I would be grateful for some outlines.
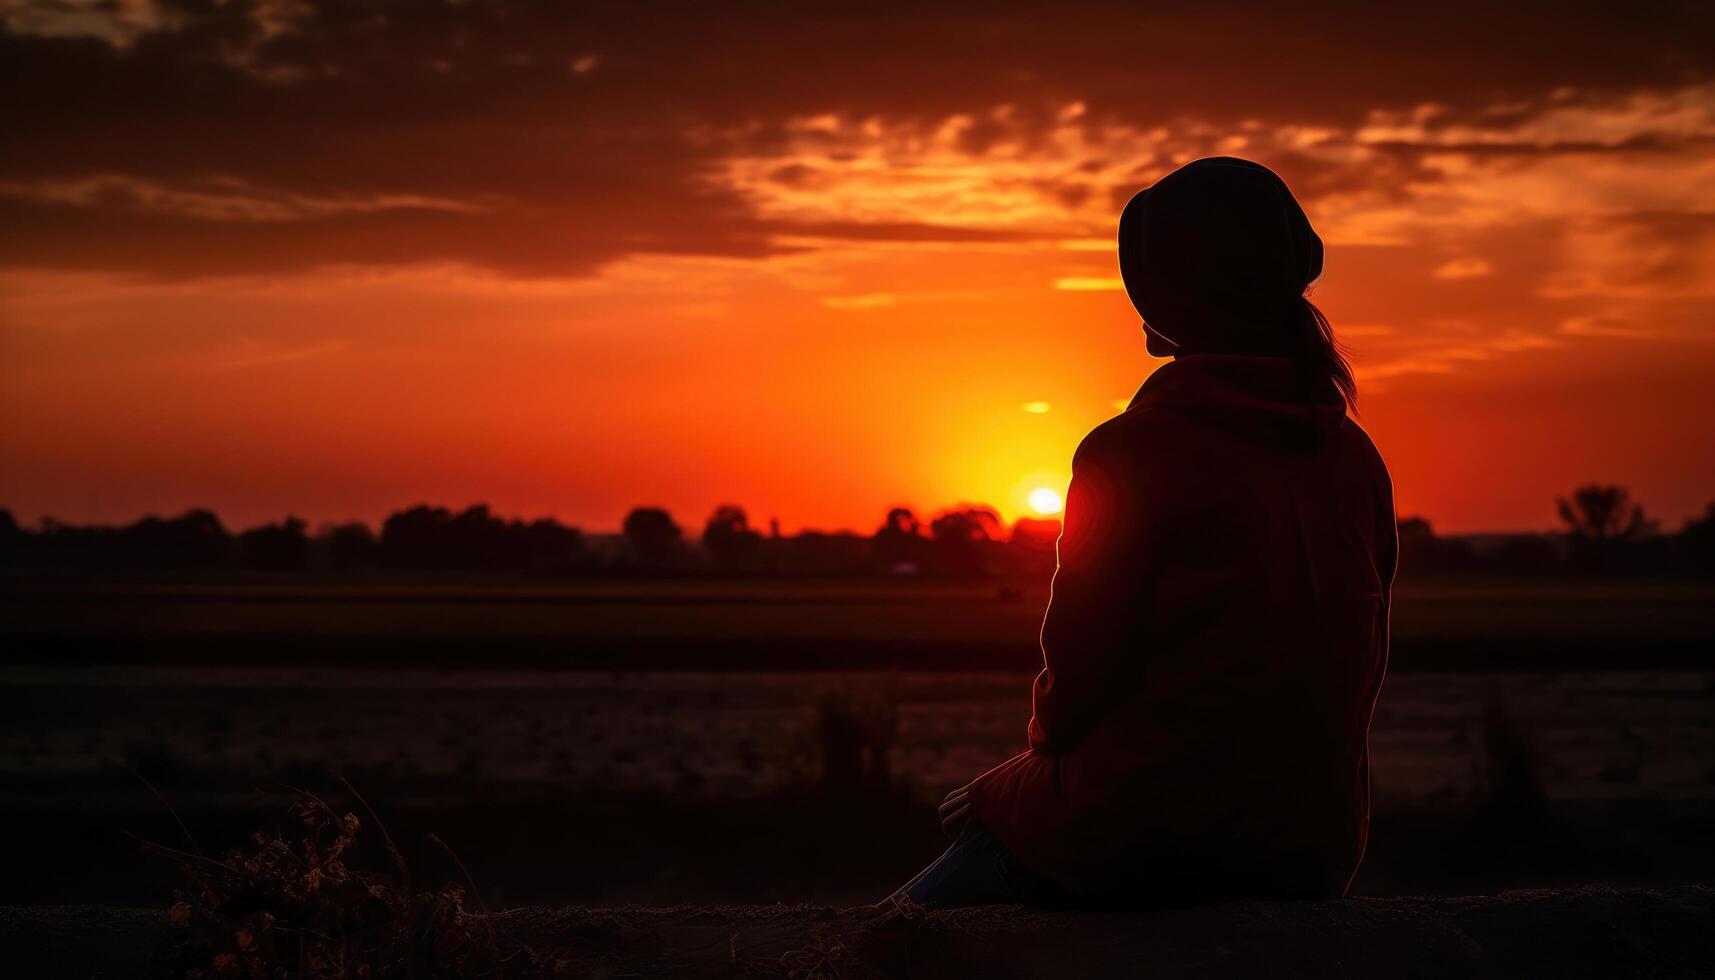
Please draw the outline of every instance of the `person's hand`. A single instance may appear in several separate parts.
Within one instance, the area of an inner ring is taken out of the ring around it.
[[[950,792],[940,804],[939,811],[940,825],[945,835],[950,839],[957,838],[971,818],[971,803],[970,784]]]

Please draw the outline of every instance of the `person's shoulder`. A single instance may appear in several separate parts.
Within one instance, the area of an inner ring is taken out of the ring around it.
[[[1159,459],[1164,450],[1175,442],[1175,431],[1183,426],[1172,413],[1163,412],[1151,406],[1134,406],[1097,426],[1083,439],[1074,455],[1074,466],[1131,463]]]
[[[1378,448],[1372,438],[1359,422],[1348,416],[1335,432],[1335,436],[1347,452],[1355,456],[1374,461],[1378,465],[1382,465],[1382,457]]]
[[[1366,470],[1383,490],[1391,495],[1391,477],[1381,453],[1370,435],[1356,420],[1348,417],[1335,433],[1345,455],[1357,466]]]

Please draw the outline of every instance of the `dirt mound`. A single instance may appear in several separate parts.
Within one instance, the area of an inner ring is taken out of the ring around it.
[[[1699,887],[1649,891],[1589,887],[1466,898],[1349,899],[1329,902],[1246,903],[1167,911],[1049,913],[1006,907],[927,913],[915,910],[836,909],[818,906],[518,909],[490,917],[505,946],[530,950],[506,972],[565,976],[910,977],[1023,977],[1141,975],[1168,977],[1715,977],[1715,889]],[[83,907],[0,908],[0,943],[13,976],[140,977],[170,935],[164,912]]]

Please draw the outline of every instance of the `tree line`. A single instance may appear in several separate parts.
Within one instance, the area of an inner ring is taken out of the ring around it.
[[[591,535],[548,517],[529,521],[499,517],[482,504],[459,511],[423,504],[393,513],[376,529],[359,522],[327,525],[313,532],[295,516],[231,533],[211,510],[192,510],[172,518],[150,516],[124,526],[78,526],[47,518],[34,528],[21,527],[9,511],[0,509],[0,565],[10,568],[81,573],[168,570],[340,571],[370,569],[589,575],[732,574],[912,575],[959,577],[1042,575],[1052,572],[1059,521],[1023,519],[1008,527],[988,506],[959,505],[922,520],[909,508],[893,507],[873,533],[805,531],[789,536],[753,527],[743,507],[723,503],[706,518],[699,535],[682,527],[665,508],[639,506],[626,515],[620,536]],[[1404,517],[1399,522],[1401,573],[1619,574],[1624,575],[1715,574],[1715,504],[1673,533],[1665,532],[1622,487],[1591,484],[1556,502],[1565,529],[1553,534],[1439,536],[1424,517]]]
[[[1587,484],[1556,500],[1556,511],[1563,529],[1555,534],[1437,536],[1427,519],[1407,516],[1399,521],[1400,566],[1402,572],[1488,572],[1542,574],[1672,575],[1715,575],[1715,502],[1708,503],[1703,514],[1686,521],[1675,531],[1667,532],[1622,485]]]
[[[360,522],[327,525],[313,532],[296,516],[231,533],[211,510],[194,509],[172,518],[149,516],[124,526],[78,526],[45,517],[36,528],[22,528],[9,511],[0,509],[0,567],[82,573],[160,570],[343,571],[364,569],[565,574],[881,574],[971,577],[1045,573],[1052,569],[1059,522],[1024,519],[1007,528],[992,508],[964,505],[951,508],[922,523],[909,508],[893,508],[873,535],[807,530],[791,536],[754,529],[744,508],[724,503],[708,516],[699,535],[686,530],[662,507],[637,507],[624,518],[621,535],[591,535],[550,518],[527,520],[502,518],[480,503],[460,511],[422,504],[390,514],[376,530]]]

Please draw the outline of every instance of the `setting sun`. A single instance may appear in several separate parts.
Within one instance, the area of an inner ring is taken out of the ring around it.
[[[1030,492],[1028,496],[1029,507],[1038,514],[1045,516],[1057,514],[1062,510],[1063,504],[1061,495],[1052,489],[1044,487],[1038,487]]]

